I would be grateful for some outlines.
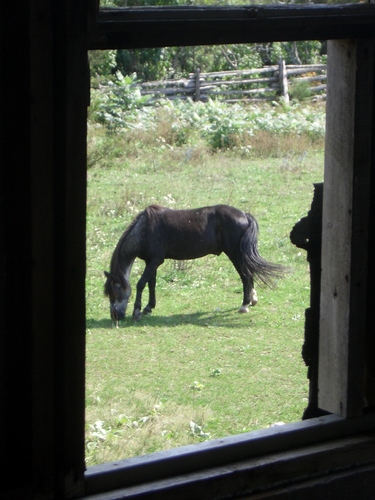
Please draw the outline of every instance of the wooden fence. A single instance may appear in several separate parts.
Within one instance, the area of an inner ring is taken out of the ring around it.
[[[153,96],[148,103],[152,104],[162,97],[172,100],[190,98],[195,101],[206,101],[210,98],[219,98],[226,102],[274,100],[281,97],[288,103],[290,94],[299,82],[307,82],[303,89],[308,89],[312,99],[324,99],[326,90],[326,65],[322,64],[310,65],[288,65],[281,59],[278,65],[268,66],[258,69],[204,73],[197,69],[195,73],[191,73],[187,79],[174,79],[141,83],[141,94]]]

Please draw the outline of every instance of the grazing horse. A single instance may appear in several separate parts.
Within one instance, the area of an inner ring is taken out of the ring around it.
[[[175,210],[157,205],[151,205],[139,214],[131,223],[121,237],[113,253],[110,266],[110,272],[104,272],[107,279],[104,288],[105,294],[109,296],[111,317],[118,326],[118,321],[124,318],[131,291],[129,279],[132,266],[136,257],[145,261],[146,266],[138,282],[133,314],[133,319],[137,320],[141,319],[141,303],[142,293],[147,283],[149,290],[149,298],[147,306],[143,309],[143,314],[151,313],[156,304],[155,291],[157,268],[167,259],[181,260],[196,259],[209,254],[220,255],[223,251],[232,262],[243,283],[243,302],[238,312],[248,312],[250,305],[255,305],[258,301],[254,285],[254,277],[271,287],[273,278],[282,274],[282,266],[268,262],[259,255],[257,245],[258,224],[253,216],[231,206],[219,205],[187,210]]]

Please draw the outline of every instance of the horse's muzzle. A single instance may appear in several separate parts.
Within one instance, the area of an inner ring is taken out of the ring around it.
[[[122,302],[120,303],[111,303],[110,306],[110,314],[113,321],[117,322],[124,319],[126,314],[127,302]]]

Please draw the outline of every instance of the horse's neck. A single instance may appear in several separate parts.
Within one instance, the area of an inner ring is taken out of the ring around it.
[[[139,238],[139,234],[137,230],[136,231],[137,225],[129,232],[123,240],[121,244],[119,249],[118,260],[125,278],[129,281],[130,274],[134,261],[137,256],[138,244]]]
[[[135,259],[134,257],[133,259],[129,260],[126,265],[123,269],[124,276],[127,281],[129,281],[130,277],[131,270]]]
[[[117,272],[119,272],[123,275],[126,280],[129,280],[130,275],[135,258],[125,258],[123,257],[118,260],[117,267]]]

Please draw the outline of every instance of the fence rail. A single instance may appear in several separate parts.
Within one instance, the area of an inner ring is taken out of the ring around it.
[[[183,79],[173,79],[151,82],[145,82],[141,84],[141,95],[151,95],[149,103],[152,104],[162,97],[172,100],[190,98],[196,101],[206,101],[210,98],[219,97],[226,102],[249,101],[261,101],[274,100],[282,96],[288,103],[290,92],[298,82],[305,82],[313,99],[325,99],[326,83],[326,64],[308,65],[286,65],[284,60],[280,59],[279,64],[257,69],[224,71],[220,72],[201,72],[198,68],[195,73],[189,74],[189,78]]]

